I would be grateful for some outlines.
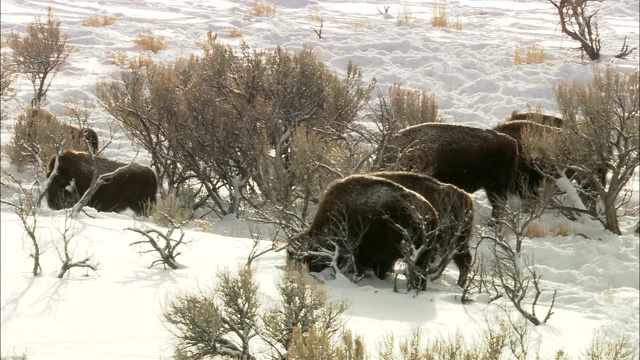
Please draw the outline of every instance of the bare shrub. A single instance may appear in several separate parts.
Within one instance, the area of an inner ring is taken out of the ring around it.
[[[366,103],[370,89],[361,87],[362,74],[358,66],[349,63],[344,80],[340,79],[333,73],[307,48],[293,55],[280,48],[270,51],[259,51],[243,45],[239,53],[227,46],[217,43],[214,35],[209,33],[207,42],[203,44],[204,56],[178,60],[174,65],[150,64],[121,73],[117,82],[103,82],[96,87],[96,94],[107,110],[137,140],[152,154],[152,165],[161,179],[169,182],[169,191],[197,182],[199,198],[194,202],[194,207],[207,206],[219,216],[240,213],[245,205],[260,207],[269,202],[271,190],[267,188],[270,180],[261,176],[278,171],[289,172],[296,155],[291,148],[292,140],[298,126],[303,123],[308,131],[315,131],[324,136],[343,133],[356,121],[358,112]],[[259,160],[272,157],[271,163],[259,164]],[[263,167],[280,167],[272,171]],[[256,134],[250,138],[245,134]]]
[[[276,357],[281,358],[291,346],[296,328],[305,334],[313,328],[321,332],[325,332],[327,336],[331,336],[339,331],[342,326],[341,315],[348,307],[347,301],[329,302],[326,290],[321,284],[311,284],[307,279],[308,274],[306,270],[296,271],[289,268],[276,286],[281,297],[281,301],[276,305],[266,310],[262,318],[264,326],[263,336],[271,346]]]
[[[517,65],[537,63],[539,64],[544,63],[545,59],[545,54],[544,49],[538,47],[538,46],[534,44],[521,49],[520,47],[516,47],[514,59],[514,64]]]
[[[557,169],[546,169],[548,175],[557,177],[559,172],[563,176],[572,177],[579,182],[575,188],[581,199],[573,199],[574,206],[559,206],[561,210],[588,215],[595,218],[607,229],[619,235],[618,211],[623,212],[632,195],[625,189],[640,161],[640,138],[639,117],[640,105],[638,71],[623,73],[612,67],[608,67],[603,71],[597,70],[592,81],[586,84],[577,82],[570,83],[562,82],[556,86],[554,91],[564,122],[564,128],[560,135],[552,142],[543,142],[529,146],[542,163],[557,164]]]
[[[590,60],[600,60],[601,40],[597,20],[595,17],[599,10],[597,10],[589,14],[588,6],[590,2],[603,2],[601,0],[553,1],[555,0],[548,0],[557,10],[560,20],[561,31],[579,43],[583,54],[586,53]],[[626,44],[626,37],[619,53],[615,56],[618,58],[623,58],[631,54],[636,48],[630,48]]]
[[[105,15],[99,16],[101,15],[92,15],[86,19],[81,22],[84,26],[98,27],[102,27],[110,25],[119,19],[117,17]]]
[[[84,268],[97,272],[99,264],[94,262],[93,261],[93,255],[87,255],[80,260],[74,260],[75,255],[73,248],[76,246],[71,246],[72,241],[77,233],[77,228],[76,221],[72,212],[65,212],[63,223],[58,225],[57,230],[61,238],[61,243],[55,243],[54,247],[62,264],[57,277],[61,279],[74,268]]]
[[[406,90],[402,88],[400,83],[396,83],[389,88],[387,95],[378,91],[377,102],[368,115],[371,120],[376,126],[376,131],[370,132],[363,132],[362,135],[373,147],[372,153],[376,154],[375,158],[377,161],[371,164],[371,168],[380,168],[383,155],[387,152],[390,141],[395,138],[398,132],[407,127],[424,123],[435,122],[443,122],[443,118],[438,113],[438,106],[434,94],[430,94],[424,90]]]
[[[182,244],[186,244],[185,237],[184,227],[191,217],[183,218],[184,214],[180,211],[175,211],[169,199],[168,203],[169,209],[154,209],[153,212],[155,221],[166,224],[166,230],[144,225],[140,227],[129,227],[125,229],[142,235],[143,240],[132,242],[130,246],[149,244],[151,249],[140,250],[141,253],[155,253],[159,257],[151,263],[150,268],[160,264],[165,268],[168,267],[173,270],[179,269],[179,265],[175,259],[181,254],[178,249]],[[179,231],[179,236],[174,239],[174,232]]]
[[[240,270],[237,276],[232,276],[228,271],[218,273],[218,282],[213,290],[204,291],[194,294],[181,294],[174,297],[166,307],[163,313],[163,319],[168,328],[178,341],[174,356],[181,359],[200,359],[208,357],[223,356],[247,359],[255,359],[249,346],[251,339],[255,337],[258,324],[258,286],[253,279],[254,270],[247,268]]]
[[[29,108],[23,113],[19,115],[13,127],[13,135],[9,143],[5,146],[5,150],[12,164],[20,165],[20,167],[37,162],[36,157],[40,159],[45,159],[63,149],[67,149],[86,150],[93,151],[92,145],[87,140],[83,133],[89,130],[86,125],[86,119],[79,124],[79,129],[63,122],[50,112],[44,109],[33,109]]]
[[[32,83],[34,94],[32,106],[39,108],[44,99],[53,79],[60,70],[62,66],[71,53],[73,49],[67,42],[67,35],[61,30],[61,22],[53,17],[52,9],[49,7],[46,19],[37,16],[34,22],[28,24],[26,34],[22,37],[16,33],[12,33],[8,40],[8,44],[13,50],[13,61],[19,72],[26,75]]]
[[[335,334],[341,327],[338,316],[347,308],[344,302],[334,303],[327,300],[326,292],[321,286],[308,284],[306,272],[297,273],[290,269],[286,270],[284,276],[277,285],[281,297],[276,305],[266,310],[261,310],[258,295],[258,287],[253,278],[254,270],[244,266],[235,277],[227,271],[218,274],[218,282],[212,291],[180,295],[171,300],[164,311],[164,322],[178,341],[175,357],[186,359],[199,359],[212,356],[227,356],[236,358],[255,359],[256,351],[252,346],[252,340],[258,337],[271,348],[271,357],[275,359],[286,359],[295,332],[306,338],[308,333],[313,329],[323,334]]]
[[[12,99],[15,95],[15,89],[13,88],[13,84],[16,79],[18,75],[18,71],[17,67],[13,64],[3,51],[1,54],[1,61],[0,88],[0,99],[4,102]],[[2,111],[1,116],[1,121],[4,121],[6,115],[5,111]]]
[[[151,29],[148,29],[143,32],[139,33],[137,37],[134,42],[144,50],[150,51],[156,53],[167,48],[167,46],[164,41],[164,37],[154,34]]]
[[[318,330],[313,326],[305,335],[300,328],[296,327],[293,332],[293,336],[292,343],[287,355],[287,359],[296,360],[362,360],[369,359],[365,352],[365,347],[361,337],[355,336],[348,330],[344,331],[340,334],[338,343],[334,344],[331,337],[326,330]]]
[[[613,359],[627,360],[636,359],[638,348],[637,344],[628,345],[628,339],[623,335],[612,337],[607,330],[602,330],[595,333],[589,345],[583,353],[585,359],[592,360],[615,360]]]
[[[536,314],[536,307],[541,295],[546,290],[540,287],[540,276],[537,272],[532,260],[523,251],[522,247],[525,231],[534,220],[539,218],[548,207],[554,192],[552,183],[545,181],[537,197],[524,194],[520,204],[506,203],[502,206],[504,210],[501,218],[495,220],[498,225],[491,228],[483,228],[478,231],[481,241],[491,240],[492,257],[489,262],[491,285],[485,289],[496,294],[491,299],[496,300],[504,295],[524,318],[536,326],[547,322],[552,314],[556,294],[555,290],[548,310],[542,321]],[[530,310],[525,308],[525,301],[529,294],[531,285],[533,285],[534,293],[531,302]],[[506,229],[513,234],[515,242],[506,235],[502,228]]]
[[[23,229],[29,243],[28,247],[32,249],[29,255],[33,260],[33,265],[32,272],[33,276],[39,276],[42,272],[42,268],[40,262],[41,256],[45,251],[42,240],[36,235],[36,230],[39,216],[41,212],[39,205],[39,190],[37,186],[27,187],[10,174],[3,172],[2,186],[13,186],[17,187],[18,193],[18,201],[0,200],[0,202],[10,206],[12,210],[19,218]],[[5,179],[10,179],[10,184],[4,183]]]

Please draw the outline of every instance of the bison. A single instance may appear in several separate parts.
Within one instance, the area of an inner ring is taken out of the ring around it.
[[[561,128],[565,125],[563,119],[552,115],[543,114],[534,112],[521,113],[516,110],[512,114],[506,121],[513,121],[526,120],[535,122],[543,125]]]
[[[309,228],[291,238],[288,250],[288,259],[304,263],[308,266],[310,271],[321,271],[335,259],[338,268],[345,274],[363,276],[366,270],[372,270],[378,278],[384,279],[397,260],[403,258],[402,241],[410,238],[416,248],[428,241],[427,236],[439,228],[437,213],[428,201],[421,195],[387,179],[365,175],[353,175],[330,183],[323,196]],[[416,260],[416,265],[423,266],[426,260],[426,254]]]
[[[528,135],[537,137],[546,134],[554,134],[560,131],[556,128],[527,120],[512,120],[496,124],[493,130],[511,137],[518,143],[518,161],[516,173],[516,181],[515,188],[518,195],[522,198],[528,194],[535,195],[545,176],[542,172],[537,169],[533,162],[531,157],[525,148],[524,136]],[[538,166],[544,166],[544,164],[538,164]]]
[[[50,208],[56,210],[72,207],[85,193],[89,188],[95,170],[98,176],[112,172],[119,168],[126,166],[128,164],[97,157],[95,159],[97,168],[94,168],[90,153],[66,150],[59,155],[55,154],[48,160],[46,168],[46,177],[50,178],[46,193],[47,202]],[[150,205],[155,204],[158,185],[158,179],[156,173],[151,168],[138,164],[132,163],[99,187],[89,200],[88,205],[102,212],[120,212],[129,208],[139,215],[146,215]]]
[[[517,178],[516,191],[521,198],[526,194],[537,195],[537,190],[545,177],[545,173],[550,174],[554,172],[556,164],[547,162],[534,164],[532,157],[527,153],[525,136],[529,136],[534,142],[537,137],[553,136],[562,133],[562,128],[554,126],[545,125],[529,120],[510,120],[496,124],[493,130],[511,137],[518,143],[519,157],[518,155]],[[584,180],[578,177],[576,180],[584,191],[589,192],[594,191],[595,186]],[[606,183],[607,171],[606,166],[602,166],[597,171],[598,180],[604,186]],[[568,177],[574,177],[575,173],[569,169],[565,172]],[[587,202],[587,197],[582,200]]]
[[[472,262],[472,257],[469,247],[469,243],[473,228],[474,210],[474,204],[471,198],[467,193],[452,185],[440,182],[429,176],[421,174],[408,172],[376,172],[368,175],[384,178],[392,181],[423,196],[433,207],[438,214],[440,226],[436,235],[433,239],[433,244],[428,244],[427,249],[431,250],[426,260],[428,264],[434,264],[437,256],[441,259],[434,274],[438,277],[452,258],[459,270],[457,285],[461,287],[465,286]]]
[[[383,153],[381,168],[386,169],[411,170],[430,175],[442,182],[454,185],[466,192],[471,193],[484,188],[493,209],[492,215],[496,218],[499,214],[498,205],[501,199],[505,199],[512,190],[516,172],[518,152],[516,141],[510,137],[492,130],[454,124],[436,123],[425,123],[403,129],[393,138]]]

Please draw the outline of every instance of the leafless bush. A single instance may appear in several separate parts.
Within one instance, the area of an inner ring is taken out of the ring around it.
[[[140,250],[141,253],[157,253],[159,259],[154,260],[149,267],[162,264],[166,270],[167,266],[173,270],[179,269],[179,265],[175,258],[181,254],[178,249],[185,241],[184,227],[190,219],[190,217],[184,218],[181,213],[172,212],[170,206],[168,210],[162,207],[154,209],[154,218],[162,219],[159,222],[167,224],[167,228],[165,232],[157,228],[149,226],[135,227],[129,227],[125,229],[142,235],[144,239],[130,244],[132,246],[146,244],[151,245],[152,249],[144,250]],[[175,230],[179,230],[179,237],[176,239],[173,238]]]
[[[251,49],[245,44],[237,54],[232,48],[217,43],[214,35],[210,33],[206,42],[202,43],[205,56],[179,60],[173,65],[161,65],[149,63],[121,74],[118,82],[102,82],[96,89],[96,94],[104,106],[152,155],[152,165],[162,179],[171,181],[176,188],[186,184],[192,179],[201,185],[200,197],[193,206],[208,206],[218,215],[239,214],[246,205],[259,207],[273,199],[268,197],[278,192],[268,188],[271,181],[261,175],[283,172],[295,184],[293,177],[288,175],[296,155],[292,148],[293,135],[302,123],[309,132],[317,132],[323,136],[329,128],[332,134],[341,132],[356,120],[358,111],[367,103],[369,89],[360,85],[362,74],[357,66],[348,64],[346,77],[341,80],[327,69],[308,48],[293,55],[280,48],[273,51],[262,51]],[[266,164],[258,163],[271,155],[272,161]],[[283,199],[276,206],[289,200]]]
[[[54,247],[62,264],[62,265],[57,277],[61,280],[72,268],[84,268],[97,272],[99,264],[94,262],[93,261],[93,256],[86,256],[81,260],[74,260],[74,254],[73,250],[70,246],[73,239],[77,233],[76,221],[70,211],[66,211],[64,218],[63,223],[58,225],[57,230],[61,237],[61,244],[54,243]]]
[[[565,125],[559,136],[555,136],[552,141],[542,141],[530,146],[539,163],[556,164],[554,168],[544,170],[549,175],[556,178],[559,174],[571,177],[580,182],[575,187],[581,199],[571,199],[574,205],[558,207],[562,210],[592,216],[614,233],[619,234],[618,212],[624,210],[631,197],[626,185],[631,179],[640,160],[639,112],[640,107],[638,71],[623,73],[612,67],[608,67],[602,72],[597,70],[592,81],[587,84],[575,82],[571,84],[562,82],[554,90]]]
[[[1,61],[0,88],[0,98],[3,102],[11,100],[15,95],[15,90],[12,86],[18,75],[18,70],[11,62],[6,54],[3,51],[1,54]],[[5,111],[2,111],[0,120],[4,121],[6,116]]]
[[[42,108],[38,109],[28,108],[25,112],[19,115],[16,122],[13,126],[13,135],[10,141],[5,147],[5,151],[8,155],[11,163],[17,165],[21,170],[25,165],[34,164],[41,166],[42,159],[46,160],[50,156],[62,150],[71,149],[92,152],[98,151],[98,142],[97,133],[88,127],[88,113],[82,114],[78,112],[68,114],[75,116],[76,126],[66,123],[50,112]],[[80,111],[78,106],[74,111]]]
[[[163,319],[168,328],[178,341],[174,356],[179,359],[202,359],[208,357],[222,356],[243,359],[255,359],[249,346],[251,340],[255,337],[259,319],[258,310],[259,305],[258,292],[258,286],[253,279],[254,270],[247,268],[240,270],[237,276],[233,276],[227,271],[218,274],[218,282],[213,291],[176,295],[167,306],[163,314]]]
[[[32,272],[33,276],[41,275],[42,271],[40,260],[42,253],[46,250],[43,246],[43,243],[36,234],[36,230],[39,216],[41,211],[39,205],[39,191],[38,186],[27,187],[18,180],[11,174],[3,172],[3,179],[2,186],[17,186],[18,194],[18,199],[14,202],[7,200],[0,200],[0,202],[10,206],[12,210],[18,217],[28,239],[30,248],[32,248],[31,254],[28,255],[33,259],[33,265]],[[8,178],[12,183],[8,184],[3,181]]]
[[[291,347],[294,329],[298,328],[301,332],[305,334],[313,328],[319,331],[326,332],[330,337],[342,328],[341,314],[348,308],[348,303],[344,300],[336,302],[328,302],[326,290],[322,285],[309,283],[306,270],[295,271],[290,268],[284,272],[283,276],[277,285],[281,300],[277,305],[266,310],[262,318],[264,325],[262,336],[270,345],[273,350],[272,357],[278,359],[286,358],[287,350]]]
[[[580,43],[581,50],[586,53],[590,60],[596,60],[600,59],[601,40],[599,32],[597,20],[595,17],[599,10],[589,14],[588,6],[590,2],[602,2],[602,0],[586,0],[560,1],[548,0],[557,10],[560,20],[560,24],[562,32]],[[625,57],[631,54],[636,48],[629,49],[626,43],[626,36],[620,52],[616,57],[621,58]]]
[[[520,204],[509,203],[503,204],[504,212],[502,217],[495,220],[498,224],[490,228],[481,228],[478,232],[480,241],[490,241],[491,257],[488,263],[480,262],[480,266],[488,265],[489,285],[481,283],[485,281],[481,273],[478,287],[492,293],[492,301],[505,295],[519,313],[523,315],[525,319],[535,325],[546,323],[552,314],[556,292],[554,291],[547,315],[541,320],[536,314],[536,307],[541,295],[546,290],[541,288],[540,278],[531,259],[523,252],[522,243],[528,226],[533,220],[538,219],[548,207],[554,192],[553,183],[545,182],[536,197],[525,194],[522,199]],[[525,308],[525,301],[531,291],[531,284],[534,291],[530,311]],[[513,240],[509,234],[513,234]]]
[[[438,105],[435,99],[435,95],[430,94],[423,90],[406,90],[402,88],[400,83],[396,83],[389,88],[387,95],[378,91],[377,103],[374,107],[370,109],[369,117],[376,126],[376,131],[364,133],[365,138],[373,146],[376,156],[377,162],[371,165],[374,169],[380,166],[379,162],[382,158],[381,154],[385,153],[386,147],[399,131],[407,127],[424,123],[433,122],[442,122],[443,118],[438,114]]]
[[[61,28],[61,22],[55,19],[50,7],[45,20],[38,15],[33,23],[28,24],[26,34],[22,37],[16,33],[12,33],[8,40],[9,47],[13,48],[13,61],[20,73],[27,75],[33,86],[34,96],[32,105],[38,109],[44,99],[53,79],[60,70],[62,66],[71,53],[73,49],[67,42],[67,37]]]
[[[590,344],[583,353],[585,359],[594,360],[612,360],[614,359],[627,360],[636,359],[638,348],[638,344],[632,344],[628,347],[626,336],[620,335],[614,337],[607,330],[600,330],[595,333]]]

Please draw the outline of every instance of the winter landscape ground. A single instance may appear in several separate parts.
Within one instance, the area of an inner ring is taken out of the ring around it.
[[[306,45],[333,70],[341,75],[350,59],[362,67],[366,81],[374,76],[381,92],[398,81],[407,89],[423,89],[434,94],[446,121],[488,128],[516,111],[538,106],[549,113],[558,114],[552,88],[561,81],[590,81],[595,68],[613,65],[625,72],[639,68],[638,51],[625,59],[614,59],[625,35],[630,46],[637,46],[640,26],[638,0],[608,1],[596,4],[602,40],[602,60],[595,62],[582,60],[576,44],[559,31],[556,10],[545,0],[448,0],[447,13],[462,24],[462,30],[431,27],[434,1],[277,0],[275,16],[250,16],[253,0],[171,0],[51,1],[1,0],[1,35],[24,31],[28,23],[51,7],[76,49],[51,85],[44,107],[61,114],[67,97],[95,101],[90,87],[121,69],[112,59],[117,52],[136,57],[139,50],[133,39],[147,29],[165,38],[168,48],[152,56],[158,61],[170,61],[200,51],[195,42],[204,39],[208,31],[218,32],[218,41],[235,46],[243,41],[253,47],[271,49],[279,45],[296,52]],[[134,219],[132,213],[98,213],[90,209],[76,220],[75,252],[78,257],[90,254],[101,264],[97,273],[74,270],[63,280],[55,278],[61,264],[54,249],[65,212],[42,208],[37,231],[48,247],[42,258],[43,276],[33,277],[22,227],[8,205],[1,206],[1,357],[26,354],[29,359],[170,359],[174,340],[161,321],[162,310],[172,295],[212,285],[218,270],[233,269],[244,264],[253,244],[246,223],[231,218],[217,221],[211,233],[198,231],[192,224],[186,235],[192,242],[178,259],[184,267],[175,271],[147,268],[152,260],[128,244],[139,240],[138,234],[123,230],[145,219]],[[546,236],[524,240],[525,252],[535,258],[545,288],[558,291],[553,314],[547,324],[531,328],[532,343],[544,358],[550,358],[561,348],[574,359],[580,359],[595,334],[625,335],[629,346],[638,343],[640,327],[639,239],[634,232],[639,216],[621,218],[622,236],[613,235],[594,222],[572,223],[569,236],[553,236],[551,229],[563,221],[558,214],[548,213],[539,222],[548,231]],[[476,295],[473,303],[462,305],[456,283],[457,269],[451,265],[441,280],[419,295],[394,293],[392,281],[368,277],[355,284],[340,276],[324,283],[332,299],[347,299],[351,305],[345,316],[346,327],[363,336],[370,349],[391,333],[398,339],[407,339],[418,328],[426,339],[450,336],[458,332],[468,340],[478,337],[487,320],[504,314],[499,302],[488,304],[486,297]],[[258,258],[256,278],[264,305],[277,301],[275,283],[281,275],[284,253],[268,253]],[[31,84],[24,78],[18,78],[16,98],[1,105],[8,119],[2,126],[2,145],[10,141],[12,122],[32,98]],[[118,130],[104,157],[149,164],[149,157]],[[515,48],[534,44],[546,50],[543,64],[514,65]],[[113,132],[113,120],[98,106],[91,115],[90,125],[103,138]],[[82,21],[93,15],[115,16],[115,23],[104,27],[83,26]],[[473,195],[481,222],[491,211],[485,195],[481,192]],[[19,173],[2,152],[2,169],[28,182],[32,180],[27,172]],[[630,206],[638,206],[639,171],[628,186],[636,191]],[[16,196],[12,188],[2,186],[2,200]],[[318,15],[324,19],[321,40],[313,30],[319,28]],[[398,15],[410,13],[411,21],[398,23]],[[542,297],[541,312],[545,312],[551,297]],[[242,37],[229,36],[232,27],[242,32]],[[386,6],[391,7],[385,16],[378,12]]]

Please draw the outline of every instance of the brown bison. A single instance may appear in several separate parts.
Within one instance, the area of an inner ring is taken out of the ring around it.
[[[538,193],[538,189],[545,177],[543,173],[537,169],[532,160],[525,149],[524,136],[528,135],[533,136],[545,136],[545,134],[554,134],[558,133],[559,129],[527,120],[512,120],[500,123],[493,128],[493,130],[511,137],[518,143],[518,162],[516,174],[516,181],[515,188],[517,193],[521,198],[527,194],[534,195]],[[550,167],[552,164],[545,165],[539,163],[538,166]]]
[[[472,257],[469,247],[473,227],[474,211],[474,204],[471,198],[467,193],[452,185],[442,183],[427,175],[407,172],[376,172],[368,175],[384,178],[392,181],[423,196],[433,207],[438,214],[441,226],[433,239],[433,244],[428,244],[427,249],[432,251],[427,256],[427,265],[435,264],[438,257],[440,260],[436,267],[433,278],[439,277],[452,258],[459,270],[459,275],[457,283],[461,288],[465,286],[472,262]]]
[[[534,112],[521,113],[516,110],[512,114],[506,121],[512,121],[527,120],[535,122],[543,125],[561,128],[565,125],[563,119],[552,115],[543,114]]]
[[[72,207],[83,195],[89,188],[95,170],[98,176],[111,172],[128,164],[97,157],[96,161],[97,169],[94,169],[90,153],[66,150],[59,155],[52,155],[46,166],[47,178],[51,177],[46,192],[46,196],[49,207],[55,210]],[[151,204],[155,204],[158,185],[158,179],[156,173],[149,167],[133,163],[128,167],[100,186],[89,200],[88,205],[102,212],[121,212],[128,208],[132,209],[137,215],[146,215]],[[58,162],[56,167],[56,157]]]
[[[505,199],[512,190],[516,172],[518,151],[516,141],[510,137],[492,130],[454,124],[434,123],[425,123],[403,129],[392,139],[382,158],[382,169],[412,170],[430,175],[442,182],[454,185],[466,192],[471,193],[484,188],[493,208],[492,214],[495,218],[499,214],[498,207],[500,199]]]
[[[429,241],[426,237],[439,227],[438,217],[435,210],[424,197],[392,181],[378,177],[363,175],[353,175],[346,178],[334,181],[324,193],[314,218],[308,229],[296,235],[291,239],[288,251],[288,259],[304,263],[309,266],[310,271],[321,271],[335,261],[334,265],[347,275],[362,276],[366,270],[372,270],[378,278],[384,279],[397,261],[403,257],[401,246],[403,240],[410,238],[416,248]],[[423,266],[427,259],[426,254],[415,261],[418,266]]]

